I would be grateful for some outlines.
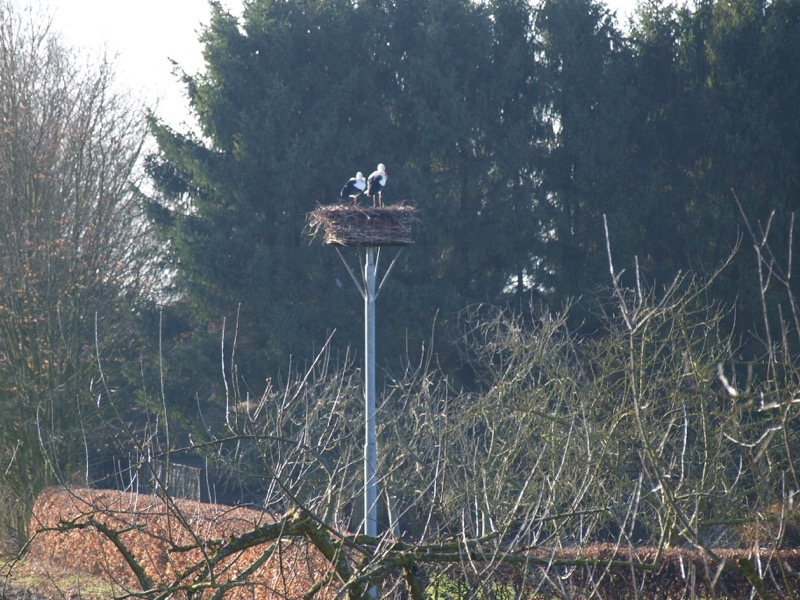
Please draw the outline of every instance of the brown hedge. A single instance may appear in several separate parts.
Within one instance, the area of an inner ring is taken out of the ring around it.
[[[156,496],[106,490],[50,488],[40,495],[35,504],[30,530],[36,533],[30,547],[30,557],[79,568],[90,574],[107,576],[125,590],[143,591],[134,571],[110,538],[116,536],[136,561],[155,588],[178,585],[191,585],[204,566],[204,553],[197,546],[205,546],[206,556],[214,556],[221,543],[274,522],[274,518],[262,511],[181,500],[164,501]],[[225,592],[225,599],[251,599],[298,598],[330,574],[329,562],[304,540],[282,539],[232,553],[212,569],[212,580],[216,586],[229,584],[258,560],[265,561],[240,585],[235,585]],[[334,585],[322,587],[315,598],[327,599],[335,597]],[[181,575],[198,566],[198,570],[185,577]],[[110,537],[98,529],[112,532]],[[203,597],[211,597],[214,593],[206,592]]]
[[[235,540],[246,541],[251,534],[273,526],[290,528],[300,522],[287,515],[278,520],[262,511],[177,500],[166,502],[155,496],[104,490],[50,488],[36,502],[30,531],[37,532],[30,547],[31,557],[107,577],[126,590],[142,592],[141,582],[104,530],[117,537],[140,566],[151,587],[162,590],[204,579],[202,546],[209,558],[218,559]],[[667,599],[692,597],[745,598],[757,587],[762,597],[800,598],[800,549],[715,549],[713,556],[689,548],[618,547],[608,543],[557,549],[535,548],[509,556],[493,577],[521,591],[527,588],[538,569],[557,574],[562,587],[572,590],[576,597],[622,598],[638,589],[638,597]],[[333,599],[339,590],[330,562],[294,526],[295,539],[277,536],[254,547],[232,551],[211,568],[213,585],[225,587],[242,575],[242,583],[225,591],[224,598],[239,599],[301,598],[319,583],[316,599]],[[437,571],[436,565],[456,565],[463,548],[457,551],[445,546],[413,547],[398,541],[387,548],[386,561],[401,564],[413,555],[415,567]],[[250,573],[244,571],[260,560],[264,562]],[[458,569],[449,571],[448,577],[459,579]],[[483,560],[483,552],[475,551],[473,560]],[[201,596],[209,599],[217,587]],[[428,578],[420,571],[424,588]],[[459,575],[469,579],[466,569]],[[497,556],[488,551],[487,559]]]

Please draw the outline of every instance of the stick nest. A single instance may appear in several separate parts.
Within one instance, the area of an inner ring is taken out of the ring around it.
[[[413,243],[413,236],[419,220],[415,206],[401,204],[377,208],[348,205],[336,205],[322,206],[308,214],[308,228],[310,237],[315,237],[322,231],[323,242],[328,245],[349,247],[356,246],[404,246]]]

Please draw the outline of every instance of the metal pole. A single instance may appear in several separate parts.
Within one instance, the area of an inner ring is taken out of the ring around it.
[[[366,251],[365,280],[366,285],[365,302],[365,436],[365,484],[364,507],[365,520],[364,533],[369,536],[377,536],[377,455],[375,409],[375,269],[375,247],[368,247]]]
[[[368,536],[377,537],[377,456],[375,406],[375,301],[376,293],[375,282],[376,278],[375,247],[366,247],[365,274],[364,280],[366,287],[364,296],[365,300],[365,444],[364,459],[365,463],[364,526],[364,533]],[[368,595],[373,600],[377,598],[377,588],[373,586],[368,591]]]
[[[337,251],[365,302],[365,436],[364,459],[364,532],[366,536],[377,537],[377,498],[378,494],[377,461],[375,370],[375,302],[389,274],[400,255],[399,251],[390,264],[380,283],[376,285],[377,281],[377,264],[380,251],[379,247],[368,246],[366,250],[363,274],[363,288],[356,275],[356,271],[350,267],[341,252]],[[376,600],[378,587],[373,585],[368,591],[369,598]]]

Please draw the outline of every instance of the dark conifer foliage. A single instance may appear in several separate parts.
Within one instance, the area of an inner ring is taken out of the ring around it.
[[[637,265],[645,279],[659,286],[669,283],[679,271],[708,275],[724,264],[738,246],[745,228],[734,194],[740,198],[746,216],[765,225],[772,210],[783,223],[798,205],[798,132],[800,112],[786,108],[800,100],[797,77],[789,75],[797,67],[800,18],[797,3],[784,0],[768,3],[759,0],[703,1],[692,7],[660,6],[659,2],[642,2],[630,33],[624,37],[600,3],[582,0],[552,0],[544,4],[538,21],[552,93],[557,136],[544,173],[544,187],[551,192],[556,215],[552,252],[557,296],[587,294],[608,282],[602,215],[606,215],[618,264]],[[760,311],[753,276],[753,253],[740,250],[713,288],[713,297],[738,308],[738,319],[745,327]],[[778,245],[788,252],[786,237]]]
[[[319,204],[335,202],[342,180],[358,169],[368,174],[379,161],[386,164],[390,179],[383,197],[386,202],[414,201],[425,223],[416,245],[407,250],[382,295],[379,309],[390,316],[378,332],[387,356],[396,356],[429,338],[434,316],[441,308],[447,319],[468,302],[504,300],[511,276],[516,276],[514,291],[523,296],[528,290],[542,230],[535,214],[534,143],[541,127],[530,13],[524,2],[504,0],[478,6],[464,0],[354,3],[348,2],[249,2],[240,23],[217,6],[203,37],[206,68],[202,74],[184,77],[203,136],[189,136],[155,123],[160,152],[150,160],[150,171],[161,195],[152,212],[169,244],[180,287],[197,317],[218,322],[241,309],[241,341],[258,355],[258,370],[283,368],[291,355],[304,357],[335,327],[341,344],[361,344],[361,302],[335,252],[303,237],[305,216]]]
[[[160,196],[152,212],[166,237],[181,289],[194,317],[216,323],[241,315],[240,343],[254,350],[258,375],[287,366],[290,356],[303,358],[335,328],[339,346],[361,344],[361,303],[335,253],[302,236],[306,215],[318,205],[334,202],[343,181],[358,169],[368,174],[381,161],[389,168],[386,202],[414,201],[424,222],[416,244],[406,250],[380,301],[379,345],[388,361],[424,343],[437,313],[443,333],[463,306],[483,302],[505,305],[540,299],[557,305],[608,285],[604,214],[618,264],[637,265],[644,279],[659,287],[681,272],[713,273],[737,248],[743,227],[734,191],[749,219],[765,222],[773,208],[781,220],[798,204],[798,166],[797,4],[789,1],[703,1],[690,8],[643,2],[629,31],[596,0],[549,0],[535,8],[519,0],[475,3],[463,0],[352,3],[348,0],[289,2],[256,0],[238,20],[217,6],[203,37],[206,69],[184,78],[201,132],[195,137],[154,124],[160,150],[149,163]],[[752,273],[751,258],[741,251],[713,290],[718,300],[739,306],[742,323],[758,311],[757,298],[742,291]]]

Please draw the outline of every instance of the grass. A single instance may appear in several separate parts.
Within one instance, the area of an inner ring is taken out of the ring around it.
[[[19,560],[15,557],[0,557],[0,588],[4,585],[17,590],[23,590],[29,594],[25,596],[46,599],[78,598],[82,600],[105,600],[119,594],[120,589],[102,577],[85,573],[73,568],[25,557]]]

